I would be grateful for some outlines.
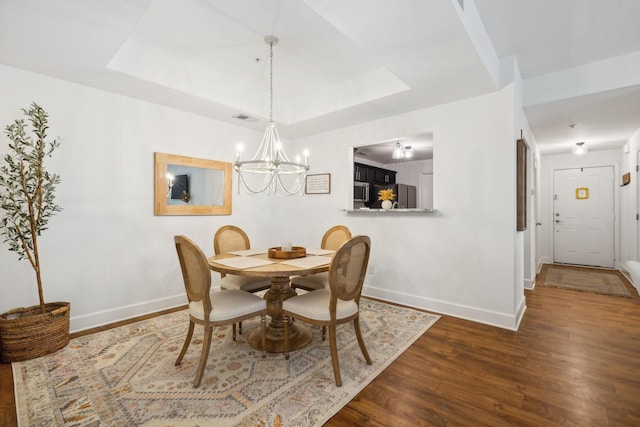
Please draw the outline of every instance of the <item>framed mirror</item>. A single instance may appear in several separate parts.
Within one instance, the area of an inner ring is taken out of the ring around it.
[[[154,215],[229,215],[232,211],[232,163],[155,152],[155,164]]]

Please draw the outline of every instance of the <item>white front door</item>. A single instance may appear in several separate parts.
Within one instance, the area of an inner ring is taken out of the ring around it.
[[[554,235],[554,262],[614,268],[614,172],[612,166],[602,167],[583,168],[560,170],[554,170],[554,201],[553,205]]]

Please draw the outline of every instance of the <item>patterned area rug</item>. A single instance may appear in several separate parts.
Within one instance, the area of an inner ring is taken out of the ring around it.
[[[609,270],[604,270],[600,271],[577,267],[558,266],[552,265],[547,268],[544,286],[610,295],[626,297],[631,297],[630,293],[615,271]]]
[[[197,390],[192,387],[202,344],[202,328],[197,326],[193,341],[180,367],[174,364],[186,334],[189,319],[186,310],[74,339],[62,351],[31,361],[13,363],[18,418],[21,426],[197,426],[274,426],[277,416],[285,427],[321,425],[347,403],[431,326],[438,320],[439,316],[364,299],[361,303],[361,328],[374,365],[366,365],[356,341],[352,323],[338,327],[338,348],[343,387],[335,387],[328,341],[322,342],[320,328],[314,326],[312,343],[292,353],[288,361],[280,354],[267,354],[266,360],[246,343],[246,338],[252,329],[260,327],[257,320],[243,322],[243,333],[234,343],[230,327],[216,329],[202,385]]]

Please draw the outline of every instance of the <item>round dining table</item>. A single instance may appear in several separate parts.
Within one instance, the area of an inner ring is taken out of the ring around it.
[[[253,255],[248,258],[271,261],[270,264],[247,268],[231,266],[215,262],[227,258],[238,257],[238,255],[227,253],[222,253],[208,258],[210,269],[220,273],[244,276],[261,277],[269,277],[271,281],[271,288],[265,293],[264,298],[267,302],[267,311],[271,319],[266,328],[266,352],[281,353],[285,352],[284,335],[284,317],[282,313],[282,302],[296,295],[296,291],[290,286],[290,276],[303,275],[325,272],[329,270],[332,254],[321,257],[327,259],[326,264],[311,266],[296,266],[285,263],[293,259],[269,258],[268,253]],[[311,329],[305,325],[301,325],[296,322],[289,325],[289,351],[297,349],[302,347],[311,341],[312,335]],[[249,344],[254,348],[262,351],[260,329],[257,328],[250,332],[248,339]]]

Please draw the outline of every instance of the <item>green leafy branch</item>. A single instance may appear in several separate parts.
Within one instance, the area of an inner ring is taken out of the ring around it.
[[[28,136],[24,119],[16,120],[5,128],[5,132],[10,140],[8,153],[4,158],[5,163],[0,169],[0,205],[3,215],[0,225],[0,234],[9,246],[9,250],[17,253],[20,260],[27,258],[30,262],[36,273],[40,305],[44,310],[44,305],[37,238],[47,227],[49,219],[63,208],[54,203],[55,186],[60,183],[60,175],[48,173],[44,167],[44,157],[50,157],[59,145],[59,138],[47,144],[48,115],[38,104],[32,103],[30,109],[21,109],[28,118],[35,138]]]

